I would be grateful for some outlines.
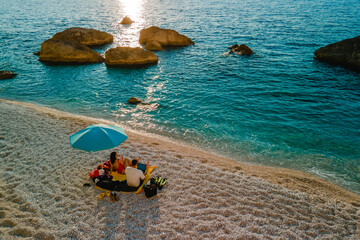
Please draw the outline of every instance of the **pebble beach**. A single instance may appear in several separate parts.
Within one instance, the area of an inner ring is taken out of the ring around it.
[[[258,166],[236,162],[166,139],[125,129],[129,139],[115,149],[102,151],[100,160],[99,152],[89,153],[71,148],[69,141],[70,135],[91,124],[98,123],[112,124],[108,121],[71,114],[32,104],[5,100],[0,100],[0,198],[0,239],[257,239],[360,239],[360,195],[349,191],[306,173],[286,169]],[[168,179],[167,185],[152,198],[146,198],[144,194],[126,193],[118,193],[119,201],[113,202],[108,197],[97,199],[102,190],[95,189],[88,175],[101,161],[105,161],[112,150],[132,158],[139,157],[157,166],[151,176],[162,176]],[[84,183],[90,183],[91,187],[84,187]]]

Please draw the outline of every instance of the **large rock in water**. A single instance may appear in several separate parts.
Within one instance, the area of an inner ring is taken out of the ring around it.
[[[74,41],[83,44],[87,46],[94,46],[107,44],[113,42],[113,37],[111,34],[101,31],[93,29],[77,28],[70,28],[64,31],[54,34],[53,39],[68,41]]]
[[[316,59],[324,61],[336,65],[340,65],[344,67],[352,69],[356,71],[360,72],[360,36],[354,38],[343,40],[339,42],[331,44],[316,50],[314,54]]]
[[[17,74],[10,71],[0,71],[0,80],[6,79],[10,79],[15,77]]]
[[[157,56],[152,52],[144,50],[143,49],[139,47],[135,48],[127,47],[116,47],[118,48],[113,48],[106,51],[105,56],[105,63],[107,66],[118,67],[137,67],[147,65],[155,64],[159,61],[158,60]]]
[[[42,43],[41,48],[39,59],[40,61],[56,63],[94,63],[103,62],[104,58],[98,53],[92,50],[88,47],[82,44],[76,42],[64,41],[53,39],[49,39]]]
[[[153,44],[159,43],[162,47],[166,46],[171,47],[179,47],[188,46],[195,43],[192,40],[184,35],[180,34],[174,30],[168,29],[164,29],[154,26],[151,27],[146,29],[141,29],[140,34],[139,43],[145,45],[146,43],[150,41],[154,42]]]

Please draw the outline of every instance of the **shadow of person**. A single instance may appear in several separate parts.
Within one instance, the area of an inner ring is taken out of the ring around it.
[[[105,224],[104,233],[104,239],[111,240],[109,239],[114,239],[118,238],[116,236],[120,229],[119,228],[121,225],[121,217],[123,205],[121,201],[120,200],[116,202],[111,202],[109,199],[106,203],[105,201],[100,208],[105,208],[105,217],[104,226]],[[118,195],[119,197],[119,193],[115,193]]]
[[[140,194],[142,195],[135,197],[134,201],[127,202],[128,207],[125,208],[126,214],[124,229],[129,229],[129,231],[125,233],[125,239],[147,239],[148,230],[148,226],[151,225],[151,221],[156,221],[160,218],[158,197],[156,196],[150,198],[146,198],[144,194]]]
[[[157,196],[150,198],[146,198],[144,194],[126,193],[116,192],[120,200],[112,202],[108,199],[98,207],[104,210],[104,232],[102,239],[110,240],[115,239],[147,239],[148,227],[151,222],[160,218],[159,209],[159,205]]]

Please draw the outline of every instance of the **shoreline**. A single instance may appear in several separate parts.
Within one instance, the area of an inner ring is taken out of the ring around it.
[[[356,239],[360,237],[360,212],[359,195],[305,173],[290,170],[244,164],[163,139],[141,134],[127,130],[128,139],[118,147],[98,153],[89,153],[71,148],[69,141],[70,135],[93,123],[111,123],[108,121],[80,116],[27,103],[0,100],[0,164],[4,167],[0,168],[0,239],[32,238],[37,239],[140,239],[310,239],[318,237],[329,239]],[[103,191],[95,188],[93,183],[89,178],[89,174],[101,161],[106,161],[112,150],[134,159],[141,156],[143,160],[157,166],[152,175],[166,177],[168,181],[164,188],[151,198],[146,198],[145,194],[125,193],[118,193],[119,200],[114,202],[107,197],[101,199],[97,198]],[[91,187],[83,186],[87,182]]]
[[[360,195],[350,190],[344,188],[319,177],[313,175],[309,173],[291,169],[285,168],[258,165],[244,162],[240,162],[217,155],[213,153],[209,153],[202,150],[182,143],[178,141],[155,135],[153,137],[148,134],[144,134],[124,127],[116,123],[109,120],[101,119],[74,114],[30,103],[1,99],[0,98],[0,102],[4,102],[28,108],[41,113],[61,119],[66,119],[76,121],[80,119],[83,121],[83,127],[92,124],[101,123],[119,125],[125,129],[130,141],[138,142],[138,143],[156,146],[160,146],[166,150],[171,152],[177,154],[179,158],[190,157],[195,157],[200,163],[208,163],[220,168],[224,171],[234,172],[238,172],[249,176],[261,178],[273,184],[278,184],[291,190],[302,192],[312,195],[322,195],[335,200],[345,201],[356,206],[360,207]],[[152,144],[147,143],[152,142]]]

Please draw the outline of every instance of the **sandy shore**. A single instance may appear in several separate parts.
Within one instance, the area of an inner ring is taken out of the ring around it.
[[[169,179],[166,187],[155,197],[148,199],[143,194],[137,195],[133,193],[119,194],[120,200],[116,202],[96,197],[102,192],[92,187],[83,187],[83,183],[89,183],[88,174],[100,161],[100,153],[88,153],[70,148],[68,136],[91,124],[106,121],[78,116],[30,104],[0,100],[0,203],[0,239],[178,239],[360,239],[360,196],[309,174],[285,169],[255,166],[234,162],[187,146],[127,130],[128,140],[115,149],[119,153],[131,157],[141,157],[159,167],[154,171],[153,176],[161,175]],[[102,152],[104,162],[112,150]]]

